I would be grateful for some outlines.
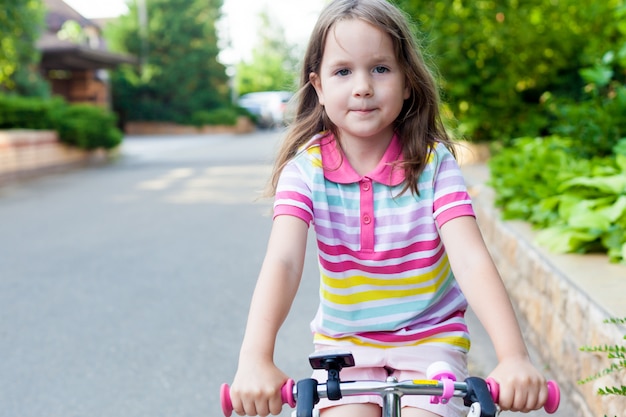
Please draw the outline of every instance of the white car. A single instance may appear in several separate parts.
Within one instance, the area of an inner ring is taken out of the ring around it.
[[[262,92],[255,92],[242,95],[237,102],[239,106],[246,109],[249,113],[256,117],[257,126],[264,128],[270,128],[284,125],[286,121],[285,114],[289,100],[293,97],[293,93],[286,91],[266,91]]]

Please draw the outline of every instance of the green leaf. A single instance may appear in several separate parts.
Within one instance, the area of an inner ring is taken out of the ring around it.
[[[608,65],[612,64],[615,58],[615,52],[611,51],[607,51],[602,58],[602,62],[603,64]]]
[[[566,223],[568,223],[571,216],[574,211],[581,200],[581,197],[571,194],[563,194],[560,199],[560,203],[558,208],[558,212],[561,219]]]
[[[622,35],[626,35],[626,21],[623,20],[617,23],[617,28]]]
[[[626,195],[622,195],[611,205],[602,209],[601,208],[602,215],[606,216],[610,222],[614,223],[622,217],[626,216]]]
[[[616,157],[616,163],[619,168],[626,174],[626,148],[624,151],[624,154],[617,154]]]
[[[621,138],[617,143],[612,149],[614,153],[615,154],[619,157],[620,156],[626,156],[626,138]]]
[[[572,204],[569,211],[569,217],[566,218],[567,224],[576,229],[588,229],[605,232],[609,230],[613,221],[609,216],[617,213],[621,214],[620,208],[621,204],[612,211],[608,209],[613,208],[613,197],[599,198],[591,200],[582,200]]]
[[[568,253],[577,252],[586,244],[592,242],[598,238],[599,234],[588,231],[577,230],[566,226],[555,226],[543,230],[538,233],[536,237],[536,242],[540,245],[553,252],[558,253]]]
[[[588,229],[605,232],[610,228],[612,221],[597,207],[603,202],[598,199],[596,200],[584,200],[580,201],[572,207],[567,223],[572,227],[579,229]]]
[[[554,223],[559,218],[558,209],[562,199],[561,195],[557,196],[549,197],[542,200],[532,208],[531,214],[529,218],[530,222],[544,227]]]
[[[626,261],[626,242],[623,241],[624,235],[624,229],[620,229],[614,233],[610,233],[602,237],[602,241],[604,245],[607,249],[607,254],[609,258],[610,262],[617,263]]]
[[[584,81],[595,84],[601,87],[608,85],[611,80],[613,76],[613,70],[609,67],[605,65],[598,64],[593,67],[580,70],[580,74]]]
[[[564,191],[576,187],[584,187],[611,194],[619,195],[626,192],[626,175],[620,174],[621,175],[616,175],[600,177],[580,177],[574,178],[563,183],[559,190],[560,191]]]

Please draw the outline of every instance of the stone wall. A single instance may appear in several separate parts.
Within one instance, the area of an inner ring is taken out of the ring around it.
[[[500,211],[494,208],[494,191],[484,184],[488,179],[488,169],[483,165],[463,166],[483,235],[515,306],[527,341],[537,349],[543,363],[560,385],[563,396],[562,400],[573,404],[581,417],[626,416],[626,398],[619,396],[600,396],[596,393],[598,388],[604,386],[620,386],[626,383],[626,376],[623,371],[580,386],[577,381],[600,371],[610,365],[606,354],[581,352],[581,346],[612,345],[624,345],[625,327],[602,323],[608,317],[626,317],[626,266],[610,264],[606,256],[594,255],[560,255],[549,253],[533,243],[535,233],[526,222],[502,221]]]
[[[86,151],[73,147],[68,146],[60,142],[55,131],[21,130],[0,130],[0,184],[15,180],[44,174],[53,171],[105,159],[108,155],[103,151]]]

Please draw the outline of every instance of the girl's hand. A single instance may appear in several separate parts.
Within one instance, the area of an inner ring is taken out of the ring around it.
[[[499,399],[498,403],[502,410],[508,410],[520,412],[528,412],[541,408],[546,402],[548,395],[547,383],[545,379],[537,369],[533,366],[528,357],[512,357],[500,361],[498,365],[490,375],[499,385]]]
[[[270,414],[277,415],[281,412],[283,404],[281,397],[281,388],[288,379],[286,375],[272,363],[262,364],[258,363],[246,365],[240,365],[230,389],[230,396],[233,408],[238,415],[259,416],[264,417]]]

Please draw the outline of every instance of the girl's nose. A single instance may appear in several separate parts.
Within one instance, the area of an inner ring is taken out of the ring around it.
[[[369,75],[359,74],[354,77],[354,83],[353,92],[354,96],[359,97],[369,97],[373,95],[373,90],[371,80]]]

